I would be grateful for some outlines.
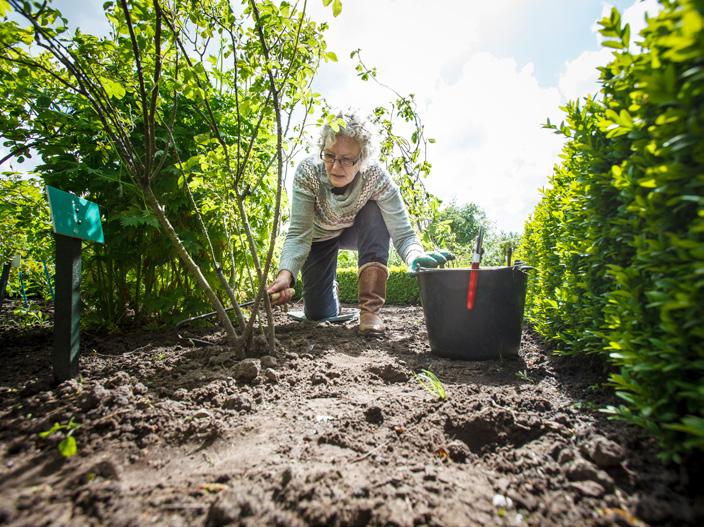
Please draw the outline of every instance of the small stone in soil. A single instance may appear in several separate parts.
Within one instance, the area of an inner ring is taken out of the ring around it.
[[[188,395],[189,391],[184,388],[178,388],[173,394],[173,398],[176,400],[181,400],[185,399]]]
[[[246,394],[239,394],[225,400],[223,404],[223,408],[227,409],[243,411],[251,411],[254,405],[254,401],[252,397]]]
[[[606,492],[612,492],[614,487],[612,478],[605,472],[599,469],[591,463],[582,459],[578,459],[567,464],[564,468],[567,479],[571,481],[593,481],[598,483],[604,488]]]
[[[561,450],[558,457],[558,462],[560,465],[564,465],[574,460],[576,456],[575,451],[571,448],[566,448]]]
[[[128,373],[124,371],[118,371],[105,383],[106,387],[113,388],[118,386],[129,385],[131,384],[131,379]]]
[[[260,360],[262,368],[275,368],[277,365],[277,361],[274,357],[269,355],[264,355]]]
[[[98,407],[101,403],[106,401],[110,393],[109,391],[99,384],[98,383],[83,393],[79,404],[82,409],[86,411],[91,410]]]
[[[447,445],[447,451],[451,460],[459,463],[463,463],[467,461],[471,456],[471,452],[467,444],[460,440],[451,440]]]
[[[606,468],[620,465],[625,453],[623,447],[616,443],[602,436],[597,436],[592,439],[582,447],[582,453],[596,464],[599,468]]]
[[[193,417],[198,419],[201,418],[206,418],[211,417],[211,413],[206,409],[202,408],[200,409],[194,413]]]
[[[328,383],[328,380],[326,376],[319,372],[316,372],[312,374],[311,378],[311,382],[313,385],[326,384]]]
[[[585,497],[598,498],[602,497],[605,492],[604,487],[595,481],[581,481],[577,482],[570,483],[570,487],[576,490],[581,495]]]
[[[271,383],[275,384],[279,382],[279,376],[277,372],[273,369],[269,367],[265,369],[263,373],[264,373],[265,378]]]
[[[369,368],[370,372],[376,375],[386,383],[402,383],[407,381],[409,377],[405,370],[401,367],[394,364],[389,363],[382,366],[373,366]]]
[[[250,382],[258,376],[260,372],[260,364],[259,360],[253,359],[244,359],[237,364],[234,371],[234,377],[240,382],[245,383]]]

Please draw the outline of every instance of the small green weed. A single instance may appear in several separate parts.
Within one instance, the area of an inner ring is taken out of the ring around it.
[[[30,303],[26,307],[22,305],[12,310],[13,317],[14,320],[20,328],[27,328],[43,324],[49,321],[46,314],[42,311],[41,307],[34,303]]]
[[[589,401],[575,401],[571,406],[575,409],[579,410],[590,411],[599,411],[599,406],[593,402]]]
[[[62,431],[66,431],[66,436],[59,444],[57,448],[63,457],[68,458],[74,456],[77,452],[77,443],[73,433],[81,427],[81,425],[74,422],[72,417],[68,422],[64,423],[55,422],[49,430],[39,433],[40,438],[49,438],[54,434]]]
[[[426,391],[440,400],[447,400],[448,396],[441,382],[433,372],[424,368],[419,375],[414,373],[415,378]]]
[[[525,370],[520,370],[515,374],[518,379],[525,382],[532,382],[532,381],[529,376],[527,370],[523,369]]]

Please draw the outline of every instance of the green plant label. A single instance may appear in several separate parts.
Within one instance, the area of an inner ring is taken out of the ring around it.
[[[104,243],[104,238],[98,205],[94,203],[69,193],[47,185],[47,191],[54,232],[62,235],[100,243]]]

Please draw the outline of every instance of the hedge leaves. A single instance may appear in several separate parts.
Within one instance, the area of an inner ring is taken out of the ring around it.
[[[545,125],[568,138],[547,189],[527,225],[520,254],[540,271],[531,286],[527,308],[535,327],[564,353],[607,353],[616,369],[610,380],[624,404],[607,410],[653,432],[663,448],[663,456],[680,462],[687,453],[704,450],[704,3],[700,0],[662,1],[662,12],[648,21],[647,26],[632,43],[629,27],[623,25],[617,9],[599,23],[605,46],[614,49],[612,62],[601,69],[601,91],[595,96],[565,105],[566,121],[560,125]]]

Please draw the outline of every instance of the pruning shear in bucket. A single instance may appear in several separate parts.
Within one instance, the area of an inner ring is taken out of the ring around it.
[[[479,273],[477,272],[479,268],[482,252],[482,245],[484,232],[484,228],[480,227],[472,259],[467,295],[467,310],[471,311],[474,307],[476,295],[478,277]]]

